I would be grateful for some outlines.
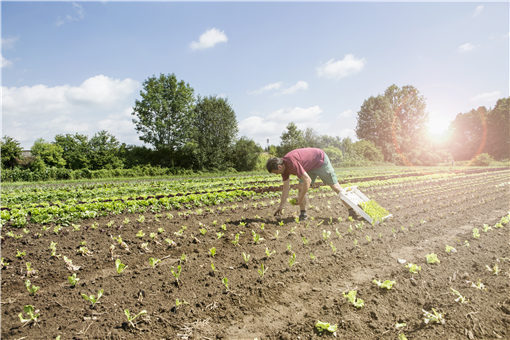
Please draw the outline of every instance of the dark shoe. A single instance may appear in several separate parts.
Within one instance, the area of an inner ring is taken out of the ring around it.
[[[307,214],[305,213],[301,213],[299,216],[299,220],[302,221],[306,220],[307,218]]]

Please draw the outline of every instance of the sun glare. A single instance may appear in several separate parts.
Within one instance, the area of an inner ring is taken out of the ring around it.
[[[450,123],[450,120],[445,117],[438,115],[431,115],[430,114],[429,119],[427,126],[429,137],[434,138],[442,139],[446,137]]]

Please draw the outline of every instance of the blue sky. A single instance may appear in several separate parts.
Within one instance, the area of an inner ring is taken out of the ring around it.
[[[497,99],[509,96],[509,5],[505,2],[494,3],[472,2],[457,3],[307,2],[206,2],[1,2],[2,27],[2,133],[19,140],[24,148],[30,148],[37,137],[52,141],[56,134],[79,132],[90,136],[104,128],[126,144],[141,144],[132,124],[131,110],[146,77],[173,73],[193,87],[197,95],[226,97],[236,113],[241,136],[247,136],[265,147],[267,138],[276,145],[288,122],[293,121],[302,129],[310,127],[320,134],[355,138],[356,116],[364,100],[382,93],[390,84],[415,86],[425,98],[432,126],[431,132],[440,133],[457,114],[480,106],[493,107]]]

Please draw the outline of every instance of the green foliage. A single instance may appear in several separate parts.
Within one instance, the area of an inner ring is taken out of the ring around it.
[[[76,273],[73,273],[72,276],[68,276],[68,281],[72,287],[75,287],[78,282],[81,279],[77,278],[77,277]]]
[[[197,145],[196,155],[199,169],[207,168],[210,169],[226,169],[229,165],[229,153],[234,143],[235,137],[238,131],[236,116],[234,111],[226,99],[218,97],[209,96],[203,98],[199,96],[194,109],[194,135],[193,139]]]
[[[435,253],[429,253],[431,254],[426,254],[426,258],[427,264],[433,264],[440,263],[440,261]]]
[[[89,168],[90,164],[90,148],[88,138],[86,135],[75,133],[77,134],[55,135],[55,144],[63,150],[62,157],[64,158],[66,167],[70,169],[80,169]]]
[[[421,271],[421,266],[412,263],[408,263],[406,266],[406,268],[408,268],[410,273],[416,274],[417,273],[420,271]]]
[[[2,164],[2,171],[7,168],[12,169],[17,163],[17,159],[21,158],[22,150],[20,143],[11,137],[5,135],[0,142],[0,149]]]
[[[381,221],[382,219],[388,215],[389,215],[389,212],[378,204],[375,200],[368,200],[370,201],[360,203],[359,205],[362,209],[364,211],[371,217],[374,223]]]
[[[278,157],[282,157],[289,152],[295,149],[305,147],[305,142],[303,132],[297,128],[296,123],[290,122],[286,128],[287,130],[283,132],[280,137],[281,143],[278,149]]]
[[[46,142],[41,137],[34,142],[34,144],[31,149],[32,156],[38,157],[46,166],[64,167],[66,163],[65,159],[63,157],[63,150],[61,146],[54,143],[50,143]]]
[[[136,326],[134,322],[134,320],[143,315],[147,314],[147,311],[145,310],[140,311],[139,313],[133,316],[130,313],[128,309],[125,309],[124,312],[129,323],[133,328],[136,328]]]
[[[329,323],[318,321],[317,321],[315,325],[315,328],[319,334],[321,334],[326,331],[332,333],[336,332],[337,330],[337,324],[332,325]]]
[[[364,305],[364,300],[360,299],[361,298],[356,298],[357,292],[356,290],[350,290],[348,293],[344,292],[343,293],[344,298],[346,298],[351,304],[357,308],[362,308]]]
[[[115,264],[117,273],[120,274],[128,267],[126,265],[122,263],[120,259],[116,259]]]
[[[487,166],[491,164],[494,160],[489,154],[485,153],[482,153],[474,157],[470,163],[470,165],[475,166]]]
[[[141,100],[136,100],[132,113],[136,118],[133,120],[140,139],[148,144],[152,145],[158,150],[166,150],[171,154],[180,149],[189,141],[193,134],[193,113],[194,91],[190,86],[183,81],[178,81],[174,74],[165,75],[160,73],[159,77],[153,76],[146,79],[143,84],[143,88],[140,92]]]
[[[380,281],[376,279],[375,278],[372,282],[378,286],[380,288],[384,288],[388,290],[392,289],[392,288],[396,281],[386,280],[383,282]]]
[[[96,303],[98,303],[99,300],[102,296],[104,292],[104,290],[102,289],[100,289],[97,294],[97,297],[93,295],[88,295],[83,293],[81,294],[82,298],[91,303],[91,306],[94,307]]]
[[[20,320],[21,323],[25,325],[26,324],[31,323],[29,322],[37,323],[37,320],[40,314],[36,311],[32,305],[25,305],[24,307],[24,311],[28,316],[30,318],[26,319],[24,318],[23,313],[19,313],[18,316]]]
[[[423,136],[425,125],[427,121],[427,116],[425,100],[415,87],[408,85],[401,88],[395,85],[392,85],[385,90],[384,95],[380,95],[376,97],[371,97],[364,101],[358,114],[356,133],[358,138],[372,141],[375,145],[381,149],[386,161],[399,162],[403,160],[402,156],[409,158],[413,151],[420,147],[420,141]]]

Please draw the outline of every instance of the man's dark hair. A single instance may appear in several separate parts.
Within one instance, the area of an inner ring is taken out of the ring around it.
[[[282,165],[283,164],[283,160],[281,158],[273,157],[268,160],[266,164],[266,169],[267,167],[268,172],[271,172],[278,169],[278,165]]]

